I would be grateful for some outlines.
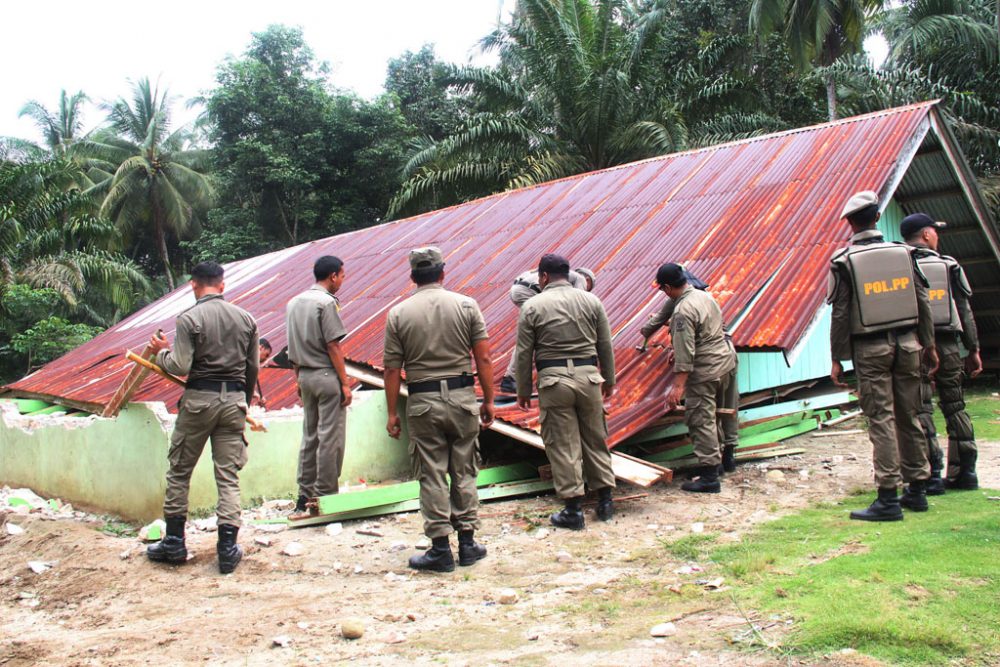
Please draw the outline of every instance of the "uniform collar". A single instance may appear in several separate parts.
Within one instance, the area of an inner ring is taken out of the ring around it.
[[[695,289],[689,282],[685,288],[683,292],[674,300],[675,306],[681,302],[684,299]]]
[[[200,304],[209,300],[218,298],[224,300],[224,294],[208,294],[196,300],[196,303]]]
[[[542,290],[545,291],[552,288],[572,287],[568,280],[564,279],[560,279],[549,282],[548,285]]]
[[[317,284],[315,284],[309,289],[323,292],[330,296],[339,302],[339,299],[337,299],[336,295],[331,292],[325,288]]]
[[[851,236],[850,243],[853,244],[869,243],[884,240],[882,232],[877,229],[869,229],[856,233]]]
[[[444,289],[442,284],[437,282],[433,282],[425,285],[418,286],[416,290],[417,292],[433,290],[440,289]]]

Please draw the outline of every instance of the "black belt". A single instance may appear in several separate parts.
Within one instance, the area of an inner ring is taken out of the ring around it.
[[[588,358],[566,359],[536,360],[536,368],[539,370],[552,367],[568,367],[568,362],[572,361],[575,366],[597,366],[598,360],[596,356],[586,357]]]
[[[188,389],[212,391],[220,391],[224,388],[228,391],[237,392],[241,392],[245,391],[245,383],[242,381],[225,381],[205,379],[200,378],[186,381],[186,386]]]
[[[852,339],[859,340],[878,339],[885,338],[890,334],[901,336],[916,331],[916,327],[912,326],[907,327],[903,327],[876,332],[865,333],[852,335]]]
[[[519,278],[514,281],[514,284],[526,287],[537,293],[541,293],[541,287],[536,283],[532,283]]]
[[[438,380],[430,380],[418,382],[408,383],[407,386],[409,394],[431,392],[439,391],[442,381],[445,381],[448,389],[456,389],[474,386],[474,378],[472,375],[464,374],[459,376],[455,376]]]

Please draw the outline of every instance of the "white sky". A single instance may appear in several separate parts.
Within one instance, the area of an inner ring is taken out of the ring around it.
[[[110,0],[94,3],[60,0],[4,0],[0,12],[3,28],[0,45],[0,134],[38,140],[42,139],[30,120],[16,117],[24,103],[34,98],[52,110],[57,107],[60,89],[85,91],[96,103],[129,94],[126,80],[149,76],[183,100],[213,88],[216,67],[228,53],[237,57],[246,49],[252,32],[259,32],[274,23],[303,27],[305,39],[318,58],[331,64],[331,82],[338,87],[352,89],[366,98],[381,92],[387,61],[407,50],[416,51],[425,43],[434,43],[438,58],[461,64],[478,55],[477,41],[493,30],[503,10],[512,6],[511,0],[239,0],[177,0],[161,5]],[[83,118],[88,129],[100,123],[104,113],[89,105]],[[188,119],[192,115],[177,104],[175,120]]]

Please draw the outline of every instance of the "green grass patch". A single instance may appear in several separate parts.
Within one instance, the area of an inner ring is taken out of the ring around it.
[[[717,537],[716,533],[695,533],[673,540],[659,539],[666,551],[676,558],[685,561],[699,561],[708,550],[709,546],[714,543]]]
[[[784,650],[813,655],[851,648],[893,664],[946,664],[991,665],[1000,663],[1000,504],[986,498],[997,491],[953,493],[931,499],[932,511],[922,514],[907,513],[903,522],[881,524],[850,521],[847,510],[865,505],[869,498],[849,498],[846,506],[820,506],[767,523],[737,544],[716,548],[710,555],[736,590],[740,604],[794,619],[793,630],[782,640]]]
[[[128,538],[137,537],[138,533],[138,528],[131,524],[117,519],[110,518],[106,518],[103,524],[99,529],[103,533],[116,537],[124,537]]]
[[[971,386],[966,388],[965,396],[966,410],[972,421],[977,439],[986,440],[1000,440],[1000,398],[991,395],[1000,390],[993,378],[985,378],[976,382]],[[938,399],[935,395],[935,406],[934,419],[938,434],[939,443],[947,450],[947,434],[945,420],[937,404]]]

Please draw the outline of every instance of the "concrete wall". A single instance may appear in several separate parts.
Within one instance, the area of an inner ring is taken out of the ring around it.
[[[144,404],[131,404],[115,419],[46,416],[39,418],[21,417],[11,403],[0,401],[0,485],[29,487],[44,497],[53,497],[134,520],[147,521],[161,516],[167,466],[167,453],[174,417]],[[383,391],[357,391],[347,416],[347,444],[341,483],[355,485],[360,478],[369,481],[410,478],[406,431],[398,441],[388,437],[385,430],[387,414]],[[248,463],[240,475],[243,504],[262,497],[294,497],[296,486],[296,466],[301,433],[301,415],[266,414],[267,433],[247,431],[250,446]],[[190,501],[192,510],[209,510],[215,506],[216,495],[209,444],[192,477]]]

